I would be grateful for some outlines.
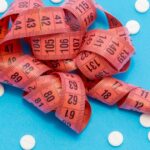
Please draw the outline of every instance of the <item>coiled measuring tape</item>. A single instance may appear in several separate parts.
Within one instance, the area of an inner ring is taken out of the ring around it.
[[[87,93],[88,93],[88,95],[108,105],[112,105],[116,104],[121,108],[136,111],[143,113],[150,113],[150,92],[139,87],[136,87],[132,85],[128,84],[114,78],[110,77],[107,77],[103,79],[99,82],[97,84],[96,82],[94,86],[92,85],[89,89]]]
[[[45,113],[55,111],[56,117],[67,125],[76,132],[80,133],[87,125],[91,115],[91,108],[87,98],[87,95],[95,98],[107,104],[112,105],[117,103],[121,108],[130,109],[142,112],[149,113],[149,92],[124,83],[118,80],[108,77],[114,74],[126,71],[129,66],[131,57],[134,53],[134,49],[131,42],[127,29],[113,16],[91,0],[67,0],[62,7],[45,7],[41,0],[15,0],[11,5],[9,9],[0,20],[0,81],[19,88],[24,91],[23,98]],[[106,30],[94,30],[88,31],[87,29],[95,20],[97,16],[96,9],[104,12],[107,17],[110,29]],[[20,40],[23,40],[29,44],[32,50],[32,56],[23,54],[22,46]],[[67,73],[74,70],[77,73]]]

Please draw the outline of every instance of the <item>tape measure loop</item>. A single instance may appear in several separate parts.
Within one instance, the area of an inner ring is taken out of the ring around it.
[[[87,106],[85,89],[81,79],[80,78],[80,77],[74,74],[62,73],[54,73],[56,74],[60,77],[62,86],[62,90],[61,95],[62,99],[59,106],[56,110],[56,116],[67,125],[78,133],[82,131],[86,125],[90,117],[91,112],[90,107]],[[85,115],[87,115],[86,118],[85,120]],[[86,110],[86,114],[85,112]],[[87,110],[88,109],[90,110]],[[84,127],[81,127],[82,126]]]
[[[128,69],[130,61],[131,56],[134,54],[134,49],[132,45],[131,44],[130,38],[128,38],[128,34],[125,28],[123,27],[118,27],[120,28],[113,29],[107,30],[109,31],[103,30],[92,30],[86,33],[83,44],[81,48],[81,52],[83,52],[76,58],[77,60],[77,65],[83,74],[90,79],[96,79],[101,78],[107,76],[111,76],[111,75],[126,71]]]
[[[149,91],[146,91],[141,88],[135,87],[111,77],[113,75],[127,70],[130,64],[130,58],[135,53],[127,29],[123,27],[119,20],[106,11],[100,6],[94,4],[93,0],[69,0],[61,7],[45,7],[41,0],[15,0],[5,14],[0,20],[0,81],[22,89],[24,92],[23,98],[45,113],[55,111],[56,117],[76,132],[79,133],[87,126],[91,115],[91,107],[87,99],[87,95],[109,105],[117,104],[121,108],[138,111],[145,113],[150,113],[150,102]],[[104,12],[108,20],[110,26],[110,30],[95,30],[87,31],[88,27],[96,20],[96,8]],[[33,56],[25,55],[24,56],[20,40],[21,39],[25,40],[31,47]],[[76,70],[77,75],[72,73],[64,73]]]

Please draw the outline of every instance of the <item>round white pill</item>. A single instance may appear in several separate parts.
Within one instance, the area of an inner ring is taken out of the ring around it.
[[[123,136],[121,132],[117,131],[114,131],[110,133],[108,137],[108,141],[110,144],[111,145],[116,147],[121,145],[123,142]]]
[[[2,84],[0,84],[0,96],[3,96],[4,94],[4,88]]]
[[[27,150],[31,150],[35,147],[36,141],[35,143],[35,138],[31,135],[24,135],[20,140],[20,144],[22,148],[22,149]]]
[[[52,3],[61,3],[63,1],[61,0],[51,0]]]
[[[6,0],[0,0],[0,13],[4,13],[8,8],[8,4]]]
[[[150,130],[148,133],[148,139],[150,142]]]
[[[142,114],[140,117],[140,123],[142,126],[147,128],[150,127],[150,114]]]
[[[131,20],[127,22],[126,27],[128,29],[129,33],[133,35],[133,34],[137,34],[140,30],[140,24],[135,20]]]
[[[148,0],[137,0],[135,4],[135,7],[138,12],[143,13],[147,12],[149,10],[150,6],[150,4]]]

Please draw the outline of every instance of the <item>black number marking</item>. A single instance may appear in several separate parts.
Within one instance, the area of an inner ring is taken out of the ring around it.
[[[62,39],[61,38],[60,43],[61,52],[68,51],[69,45],[69,40],[67,39]]]
[[[41,107],[45,104],[40,101],[43,101],[39,98],[38,98],[33,101],[37,104],[38,104],[38,107]]]
[[[85,60],[90,54],[89,52],[82,52],[81,55],[81,60]]]
[[[54,97],[52,91],[49,91],[45,93],[44,96],[46,98],[47,102],[50,102],[56,98]]]
[[[106,89],[102,95],[101,95],[104,99],[108,99],[112,94],[107,90]]]
[[[69,119],[73,119],[75,115],[75,111],[71,111],[67,110],[65,114],[65,117],[68,117]]]
[[[41,5],[37,3],[32,4],[34,5],[34,8],[38,8],[42,6]]]
[[[69,95],[68,104],[71,104],[76,105],[78,101],[78,97],[75,95]]]
[[[51,25],[50,18],[46,16],[42,16],[41,22],[42,26],[46,25],[47,26]]]
[[[102,47],[102,46],[105,42],[105,41],[107,38],[107,36],[99,36],[95,39],[97,40],[95,41],[94,45],[98,47]]]
[[[94,15],[95,14],[91,13],[87,16],[88,17],[84,19],[84,20],[87,26],[88,25],[94,20]]]
[[[149,96],[149,92],[148,91],[142,90],[141,96],[145,98],[147,98]]]
[[[77,11],[82,14],[87,10],[89,9],[89,5],[84,1],[82,1],[76,8]]]
[[[22,80],[22,76],[20,76],[18,72],[15,72],[11,77],[11,79],[15,81],[17,83],[21,81]]]
[[[5,52],[9,53],[13,53],[13,47],[14,49],[13,44],[8,44],[6,45],[5,46]]]
[[[28,2],[24,1],[25,2],[19,2],[19,8],[27,8],[28,6]]]
[[[110,55],[115,55],[116,52],[118,47],[119,47],[119,41],[118,43],[114,41],[112,41],[112,42],[106,50]]]
[[[35,52],[36,51],[41,51],[39,50],[40,46],[40,39],[32,39],[32,44]]]
[[[47,39],[49,40],[45,40],[45,46],[46,50],[44,50],[48,53],[49,52],[54,52],[55,51],[54,47],[55,49],[55,41],[52,39]]]
[[[16,61],[16,57],[9,57],[8,61],[8,65],[10,65]]]
[[[22,25],[21,27],[22,22],[18,20],[16,20],[14,24],[15,26],[14,30],[18,30],[22,29]]]
[[[62,24],[62,21],[60,16],[58,15],[55,16],[56,24]]]
[[[69,85],[70,89],[78,90],[78,86],[76,82],[74,81],[69,81]]]
[[[28,87],[28,91],[31,92],[31,91],[36,89],[35,85],[34,87],[29,86],[31,87]]]
[[[73,39],[73,50],[75,51],[79,51],[80,45],[80,40],[78,39]]]
[[[144,105],[144,103],[137,101],[136,102],[135,108],[137,109],[141,109]]]
[[[36,27],[35,19],[32,18],[28,18],[27,21],[27,28],[32,28]]]
[[[34,70],[34,68],[29,64],[31,63],[25,63],[27,64],[23,65],[23,69],[26,74],[28,74]]]
[[[118,81],[117,81],[113,84],[113,88],[116,89],[122,86],[124,86]]]
[[[92,72],[98,68],[99,66],[100,68],[100,63],[95,59],[93,60],[91,60],[87,66],[86,64],[87,69],[91,72]]]
[[[123,50],[119,55],[117,59],[118,59],[118,60],[121,64],[128,58],[129,54],[126,50]]]

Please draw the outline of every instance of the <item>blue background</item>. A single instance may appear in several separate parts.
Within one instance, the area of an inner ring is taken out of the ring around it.
[[[55,117],[53,112],[47,115],[42,113],[22,99],[22,91],[19,90],[12,87],[5,86],[5,93],[3,97],[0,97],[0,150],[20,150],[19,141],[21,137],[25,134],[32,134],[36,139],[37,144],[35,150],[89,150],[93,149],[108,150],[114,149],[123,150],[142,150],[140,149],[149,150],[150,148],[150,143],[147,138],[147,134],[150,130],[142,127],[139,122],[139,118],[140,114],[123,110],[120,110],[116,107],[109,107],[94,100],[90,100],[91,105],[93,111],[91,119],[87,127],[84,132],[79,135],[76,134],[57,119]],[[133,56],[131,65],[129,71],[123,74],[117,76],[117,78],[135,85],[140,86],[146,89],[150,89],[150,80],[149,76],[150,72],[149,70],[150,66],[150,53],[150,11],[145,14],[140,14],[136,12],[134,6],[135,0],[97,0],[97,2],[103,6],[107,10],[120,19],[124,25],[127,21],[131,19],[136,19],[141,25],[141,30],[139,34],[132,36],[133,43],[136,49],[136,54]],[[121,147],[115,148],[111,147],[108,143],[107,138],[108,134],[113,130],[118,130],[122,132],[124,136],[124,143]],[[98,28],[100,27],[107,28],[107,23],[104,16],[100,13],[98,19],[95,23],[92,28]],[[44,0],[45,5],[52,5],[49,0]],[[12,0],[8,0],[8,2],[12,2]]]

